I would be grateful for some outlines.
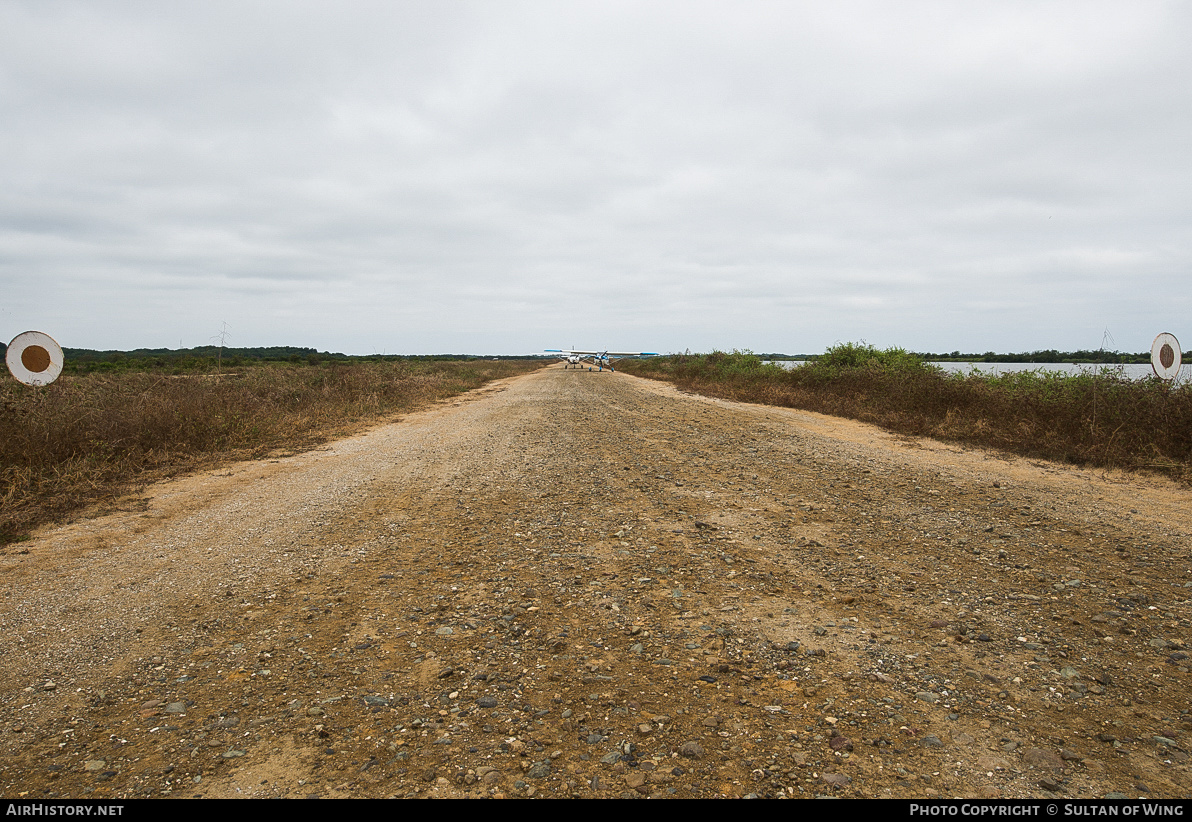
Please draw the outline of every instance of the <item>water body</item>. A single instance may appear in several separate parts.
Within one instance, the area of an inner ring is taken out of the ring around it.
[[[975,372],[992,375],[1024,371],[1039,371],[1069,375],[1086,374],[1095,374],[1101,371],[1115,374],[1119,373],[1130,379],[1143,379],[1154,376],[1153,368],[1148,364],[1128,364],[1120,365],[1053,363],[997,363],[975,362],[934,362],[933,364],[950,373],[970,374]],[[1180,384],[1192,381],[1192,365],[1185,362],[1174,382]],[[782,361],[777,364],[788,369],[804,365],[806,361]]]
[[[1151,364],[1131,364],[1115,365],[1093,364],[1051,363],[1031,363],[937,362],[933,364],[950,373],[960,373],[967,374],[975,372],[992,375],[1017,372],[1038,370],[1047,373],[1059,373],[1067,375],[1087,374],[1092,375],[1099,373],[1120,374],[1126,378],[1139,380],[1155,376]],[[1192,370],[1185,365],[1180,371],[1176,382],[1186,382],[1192,375]]]

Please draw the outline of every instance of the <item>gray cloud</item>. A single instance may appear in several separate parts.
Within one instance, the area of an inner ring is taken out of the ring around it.
[[[1157,330],[1180,331],[1192,305],[1187,289],[1192,181],[1186,156],[1191,123],[1189,14],[1181,4],[1015,3],[976,8],[947,4],[419,3],[36,3],[7,3],[0,12],[0,165],[0,337],[39,327],[71,346],[122,347],[204,344],[227,321],[235,344],[302,344],[349,352],[528,351],[563,345],[669,350],[747,347],[759,350],[812,351],[848,338],[931,350],[1095,347],[1108,327],[1120,347],[1143,351]]]

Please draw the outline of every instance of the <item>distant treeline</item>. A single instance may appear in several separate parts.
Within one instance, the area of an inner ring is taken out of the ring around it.
[[[332,363],[413,361],[417,362],[462,361],[494,358],[487,356],[459,354],[415,355],[372,354],[362,356],[320,351],[307,347],[280,346],[262,347],[235,347],[202,346],[193,348],[173,349],[96,350],[79,348],[64,348],[64,373],[88,373],[96,371],[164,369],[173,372],[204,370],[217,366],[230,367],[269,362],[315,365]],[[499,359],[534,359],[528,356],[503,356]],[[0,357],[5,356],[7,346],[0,342]]]
[[[959,351],[944,353],[920,352],[908,352],[914,357],[927,362],[950,362],[1021,363],[1079,363],[1116,364],[1145,364],[1150,362],[1151,356],[1149,352],[1138,353],[1098,350],[1061,351],[1050,349],[1019,353],[998,353],[990,351],[982,353],[963,353]],[[761,359],[770,361],[801,360],[815,361],[820,358],[822,354],[787,354],[772,353],[756,355]],[[1183,359],[1188,360],[1192,352],[1184,352]]]

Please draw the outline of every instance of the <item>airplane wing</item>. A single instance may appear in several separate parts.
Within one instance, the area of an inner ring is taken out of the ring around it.
[[[579,350],[551,349],[545,349],[543,353],[562,354],[564,355],[571,354],[586,356],[594,355],[608,357],[612,356],[619,357],[644,356],[659,356],[658,352],[631,352],[609,351]]]
[[[589,361],[601,371],[607,365],[610,371],[616,371],[612,364],[615,359],[630,357],[658,356],[657,352],[626,352],[604,351],[590,351],[566,349],[545,349],[544,354],[552,354],[565,361],[565,368],[569,365],[578,365],[583,361]]]

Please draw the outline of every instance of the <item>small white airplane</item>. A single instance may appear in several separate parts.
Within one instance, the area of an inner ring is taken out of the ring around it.
[[[625,352],[548,349],[543,352],[554,355],[563,360],[565,369],[573,365],[579,368],[585,367],[583,363],[591,363],[588,368],[595,366],[602,372],[606,366],[610,371],[616,372],[611,362],[617,359],[628,357],[639,357],[658,356],[657,352]]]

